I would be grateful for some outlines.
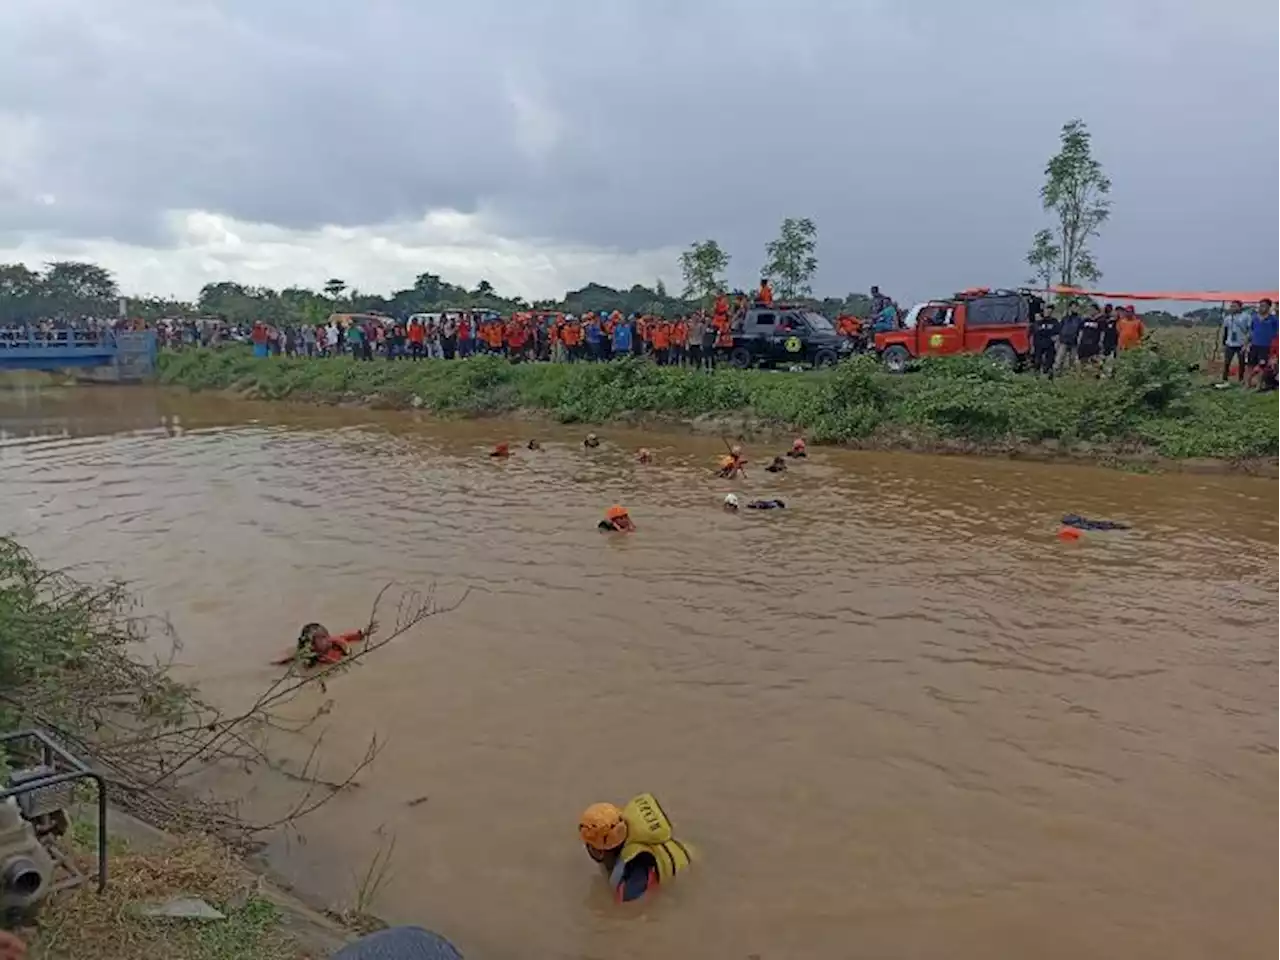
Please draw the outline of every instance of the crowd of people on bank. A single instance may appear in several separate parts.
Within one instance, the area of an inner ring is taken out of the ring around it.
[[[1277,316],[1272,302],[1264,297],[1256,309],[1246,309],[1240,301],[1230,301],[1224,313],[1221,328],[1221,343],[1223,358],[1221,380],[1224,384],[1230,380],[1233,360],[1236,364],[1236,376],[1239,381],[1253,387],[1256,379],[1260,388],[1276,389],[1276,357],[1280,339]]]
[[[371,314],[333,315],[324,323],[230,325],[214,320],[166,320],[154,325],[161,347],[217,346],[227,342],[248,342],[257,356],[352,357],[359,359],[450,359],[481,355],[502,356],[512,361],[602,362],[625,356],[646,356],[659,364],[711,369],[733,348],[733,328],[750,306],[772,306],[774,293],[766,280],[752,296],[719,294],[710,310],[698,310],[672,317],[604,310],[578,314],[529,310],[505,316],[483,309],[413,315],[406,320]],[[1132,306],[1048,304],[1031,319],[1031,370],[1048,377],[1076,366],[1106,369],[1119,352],[1141,345],[1147,328]],[[1219,330],[1222,381],[1274,387],[1278,336],[1274,303],[1263,298],[1253,310],[1234,300],[1226,305]],[[110,332],[148,327],[142,321],[85,317],[0,327],[0,346],[27,340],[87,342]],[[873,285],[870,292],[871,308],[867,317],[839,316],[834,323],[838,333],[865,347],[872,334],[900,326],[903,314],[895,302]]]
[[[1111,303],[1104,306],[1094,305],[1084,310],[1073,307],[1060,311],[1049,303],[1031,322],[1032,367],[1035,372],[1051,376],[1074,366],[1097,364],[1115,356],[1119,351],[1139,346],[1145,333],[1145,326],[1131,305],[1117,309]]]
[[[1133,306],[1093,305],[1082,310],[1074,306],[1060,310],[1050,303],[1031,321],[1032,370],[1050,376],[1074,366],[1104,366],[1120,352],[1140,345],[1146,332],[1145,326]],[[1280,338],[1277,332],[1277,316],[1272,302],[1264,297],[1255,309],[1246,310],[1240,301],[1228,302],[1218,331],[1222,357],[1221,381],[1229,381],[1234,360],[1236,380],[1247,385],[1275,389],[1276,353]]]
[[[671,317],[613,311],[590,311],[582,314],[542,311],[520,311],[504,317],[491,311],[459,311],[410,317],[407,321],[358,315],[314,325],[277,327],[266,323],[254,323],[246,335],[257,355],[350,356],[359,359],[450,359],[492,354],[516,361],[584,362],[609,360],[625,356],[648,356],[658,364],[710,368],[733,346],[732,327],[751,305],[745,296],[732,299],[722,292],[709,311],[698,310]],[[774,294],[766,281],[755,294],[755,305],[772,305]],[[854,318],[842,318],[844,331],[856,334],[859,328]]]

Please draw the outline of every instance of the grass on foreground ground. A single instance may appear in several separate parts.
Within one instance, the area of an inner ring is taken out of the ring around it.
[[[315,956],[282,930],[277,906],[256,894],[256,879],[227,850],[210,839],[181,837],[174,846],[150,852],[113,851],[110,863],[110,883],[101,897],[92,882],[52,897],[40,910],[38,931],[26,931],[29,942],[28,956],[36,960],[82,960],[93,957],[122,960],[303,960]],[[227,916],[223,921],[145,918],[136,912],[139,906],[179,897],[200,897]],[[74,830],[70,843],[84,869],[92,865],[83,831]]]
[[[936,440],[965,442],[981,448],[1052,441],[1065,448],[1086,444],[1173,457],[1255,458],[1275,455],[1279,441],[1277,396],[1238,389],[1215,390],[1210,379],[1189,371],[1184,343],[1129,351],[1117,358],[1114,375],[1100,379],[1095,372],[1071,373],[1052,380],[1010,371],[973,356],[926,359],[916,371],[899,377],[886,373],[872,357],[854,358],[829,371],[799,373],[722,369],[710,374],[632,359],[598,364],[512,364],[499,358],[477,357],[462,361],[357,361],[346,358],[253,358],[246,349],[194,350],[161,355],[160,381],[196,389],[236,389],[261,398],[328,402],[361,401],[384,407],[419,407],[442,414],[487,415],[527,408],[542,410],[564,422],[602,423],[639,415],[690,419],[703,415],[746,414],[764,423],[803,431],[815,442],[911,446]]]

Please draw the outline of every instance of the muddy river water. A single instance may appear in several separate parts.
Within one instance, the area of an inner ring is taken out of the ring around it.
[[[386,746],[357,788],[337,797],[272,850],[278,868],[307,891],[343,903],[369,859],[395,837],[392,875],[374,905],[389,920],[428,924],[456,941],[469,958],[1137,958],[1274,957],[1277,946],[1277,489],[1275,481],[1223,476],[1139,476],[1090,468],[821,450],[780,479],[756,470],[732,485],[709,476],[719,438],[602,429],[603,446],[584,452],[581,429],[505,421],[441,423],[422,415],[259,404],[141,389],[0,390],[0,524],[48,561],[130,579],[151,611],[168,613],[181,636],[180,669],[215,699],[239,703],[276,675],[267,664],[313,618],[341,630],[360,625],[382,583],[435,584],[442,601],[470,592],[458,609],[429,620],[329,684],[322,765],[335,775],[359,760],[374,733]],[[652,790],[702,858],[694,873],[636,908],[616,907],[575,837],[578,811],[592,800],[621,800]],[[1128,520],[1135,529],[1064,545],[1054,535],[1063,512]],[[718,505],[726,490],[786,499],[786,511],[727,517]],[[248,811],[273,811],[295,787],[260,776],[243,786]],[[640,532],[619,540],[595,531],[604,506],[628,505]],[[539,436],[546,448],[497,463],[483,454],[492,443]],[[631,452],[650,445],[657,462],[640,467]],[[754,462],[773,450],[749,444]]]

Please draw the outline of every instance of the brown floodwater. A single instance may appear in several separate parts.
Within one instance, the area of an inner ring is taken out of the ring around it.
[[[451,937],[470,958],[1071,958],[1275,957],[1277,946],[1277,484],[1232,476],[1140,476],[1082,467],[821,450],[780,478],[758,470],[771,445],[752,442],[750,479],[726,484],[709,475],[719,438],[601,429],[603,446],[584,452],[581,429],[505,421],[439,423],[423,415],[258,404],[139,388],[0,391],[0,524],[48,561],[130,579],[152,613],[168,613],[182,638],[178,668],[217,700],[240,703],[276,676],[267,663],[313,618],[339,630],[359,626],[383,583],[436,584],[442,601],[470,592],[460,607],[426,622],[291,708],[303,712],[331,699],[320,755],[325,775],[336,777],[360,759],[374,733],[385,747],[358,787],[337,797],[272,848],[275,865],[305,891],[348,904],[365,865],[395,837],[392,875],[374,905],[390,921],[423,923]],[[640,906],[616,907],[575,835],[581,807],[652,790],[702,859],[689,876]],[[297,784],[259,774],[238,785],[248,812],[266,816],[296,798]],[[1064,544],[1054,537],[1063,512],[1127,520],[1135,529]],[[719,500],[727,490],[785,498],[786,511],[728,517]],[[640,532],[619,540],[594,528],[611,502],[629,506]],[[496,463],[484,455],[493,442],[539,436],[547,449]],[[654,449],[652,466],[633,462],[638,445]]]

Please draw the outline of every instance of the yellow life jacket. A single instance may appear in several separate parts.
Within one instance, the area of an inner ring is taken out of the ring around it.
[[[628,839],[621,849],[611,879],[615,886],[619,883],[626,864],[642,854],[648,853],[655,860],[660,883],[668,882],[691,865],[693,857],[689,848],[673,836],[670,822],[655,797],[645,792],[633,798],[622,810],[622,816],[628,828]]]

